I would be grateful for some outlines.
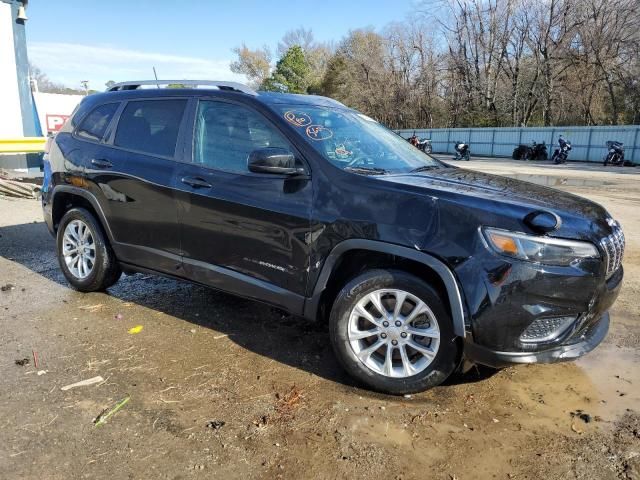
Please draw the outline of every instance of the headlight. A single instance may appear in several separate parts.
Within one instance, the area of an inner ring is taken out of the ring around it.
[[[498,253],[518,259],[550,265],[567,266],[580,259],[589,258],[599,258],[600,254],[594,244],[587,242],[542,237],[491,228],[484,228],[483,233],[490,247]]]

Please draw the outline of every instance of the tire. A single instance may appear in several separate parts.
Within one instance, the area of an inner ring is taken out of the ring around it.
[[[83,208],[73,208],[64,215],[58,227],[56,244],[58,260],[64,275],[71,286],[78,291],[85,292],[102,291],[116,283],[120,277],[122,273],[114,253],[100,224],[90,212]],[[86,255],[88,269],[83,269],[81,261],[73,262],[78,255],[71,254],[65,257],[65,253],[69,253],[73,248],[73,241],[75,233],[82,229],[83,224],[89,233],[83,247],[85,252],[93,252],[93,257]],[[68,226],[72,233],[65,239],[65,234],[69,233]],[[70,266],[65,258],[71,258]]]
[[[420,279],[403,271],[377,269],[368,271],[351,280],[340,290],[333,304],[330,319],[330,336],[334,351],[343,368],[353,377],[375,391],[396,395],[420,392],[439,385],[447,379],[456,368],[461,357],[461,344],[453,332],[452,321],[443,301],[434,288]],[[370,295],[374,296],[382,290],[386,291],[381,298],[388,315],[393,315],[390,309],[395,307],[395,297],[391,297],[390,291],[407,292],[407,298],[403,304],[404,315],[395,318],[408,318],[420,299],[430,310],[418,315],[408,326],[412,331],[431,332],[432,338],[401,332],[406,326],[396,327],[392,317],[387,318],[393,323],[388,328],[384,328],[382,315],[377,315],[372,302],[368,304]],[[377,333],[361,339],[354,339],[354,333],[366,332],[371,324],[360,314],[363,303],[369,310],[368,315],[378,322]],[[424,345],[428,345],[429,357],[414,349],[411,344],[416,344],[424,350]],[[369,355],[366,351],[379,342],[387,342]],[[388,345],[391,349],[390,370],[386,368]],[[356,330],[354,326],[360,324],[363,328]],[[410,366],[405,367],[405,357]],[[439,339],[434,336],[437,328]],[[390,345],[393,341],[397,342],[394,347]],[[431,321],[430,313],[435,320]]]
[[[512,159],[517,160],[521,160],[520,149],[521,148],[517,147],[513,150],[512,155]]]

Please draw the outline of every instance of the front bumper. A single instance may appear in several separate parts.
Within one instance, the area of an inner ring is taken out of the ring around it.
[[[533,352],[515,352],[495,351],[474,343],[468,336],[465,342],[465,358],[473,362],[496,368],[504,367],[514,364],[541,363],[552,363],[573,360],[582,356],[596,348],[604,339],[608,333],[610,321],[609,315],[606,311],[598,321],[594,322],[581,333],[566,343],[545,350]]]

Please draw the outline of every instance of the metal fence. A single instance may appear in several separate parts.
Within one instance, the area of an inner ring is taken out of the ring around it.
[[[499,128],[410,129],[397,131],[405,138],[409,138],[414,132],[422,139],[426,138],[431,140],[434,153],[454,153],[454,142],[464,142],[469,144],[472,154],[480,156],[511,157],[515,147],[521,144],[529,144],[533,141],[547,144],[549,159],[557,145],[559,135],[571,143],[572,149],[569,155],[569,160],[594,162],[601,162],[607,152],[606,141],[613,140],[624,143],[625,159],[632,162],[636,165],[640,165],[640,125],[623,126],[571,127],[544,127],[522,128],[513,127]]]

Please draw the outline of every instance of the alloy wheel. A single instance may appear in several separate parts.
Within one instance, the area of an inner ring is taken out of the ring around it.
[[[380,289],[369,293],[359,300],[351,312],[348,324],[348,338],[350,345],[359,361],[374,372],[388,377],[405,378],[418,374],[427,368],[435,358],[438,351],[440,340],[440,330],[435,316],[429,307],[415,295],[401,289]]]
[[[84,279],[90,275],[95,265],[96,251],[95,241],[91,230],[87,224],[80,220],[72,220],[66,227],[64,231],[62,245],[62,254],[66,265],[72,275],[79,279]]]

